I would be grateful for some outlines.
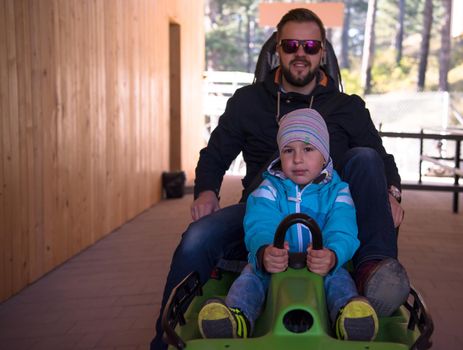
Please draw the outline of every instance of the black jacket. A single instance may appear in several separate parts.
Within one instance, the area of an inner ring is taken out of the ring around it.
[[[321,71],[319,82],[310,96],[291,92],[287,93],[281,92],[279,86],[280,72],[278,68],[269,73],[264,82],[254,84],[238,89],[228,101],[224,114],[220,117],[218,126],[213,130],[207,146],[200,151],[200,158],[196,167],[195,198],[203,191],[211,190],[218,194],[226,170],[241,151],[247,167],[246,174],[242,181],[245,189],[251,184],[254,178],[277,151],[276,137],[278,129],[277,118],[282,116],[296,109],[309,107],[313,98],[312,108],[319,110],[326,121],[330,137],[330,153],[336,170],[340,172],[341,162],[346,151],[354,147],[369,147],[375,149],[383,158],[388,185],[394,185],[400,189],[400,177],[393,156],[386,153],[381,140],[363,100],[357,95],[346,95],[334,110],[327,115],[322,112],[339,92],[330,78]]]

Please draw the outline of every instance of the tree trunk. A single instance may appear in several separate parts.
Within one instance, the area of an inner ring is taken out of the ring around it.
[[[252,17],[250,13],[250,9],[248,5],[246,8],[246,31],[245,35],[246,53],[247,57],[246,58],[246,62],[247,72],[249,73],[253,71],[252,55],[251,44],[251,25]]]
[[[365,32],[363,50],[362,64],[361,75],[361,85],[365,94],[371,93],[371,70],[373,65],[375,48],[375,21],[377,5],[377,0],[368,0],[368,6],[367,17],[365,27]]]
[[[206,0],[205,5],[205,15],[206,31],[211,30],[212,27],[218,23],[220,14],[221,14],[218,2],[213,0]],[[211,51],[207,44],[205,47],[205,69],[207,70],[215,68],[216,64],[220,58],[215,52]]]
[[[213,25],[220,22],[220,17],[222,13],[222,10],[221,5],[218,1],[214,0],[206,0],[205,3],[205,10],[206,20],[208,23],[209,30]]]
[[[350,23],[351,9],[350,4],[351,6],[351,0],[345,0],[344,21],[342,31],[341,44],[340,67],[341,69],[345,68],[346,69],[350,68],[349,59],[348,52],[349,54],[349,35]]]
[[[432,22],[433,18],[433,7],[432,0],[426,0],[425,3],[423,25],[422,40],[421,44],[420,53],[420,59],[418,77],[417,90],[420,91],[424,90],[427,65],[429,50],[430,39]]]
[[[403,39],[404,33],[404,28],[405,6],[405,0],[398,0],[399,11],[396,38],[395,44],[396,50],[396,64],[399,66],[402,58]]]
[[[451,36],[450,30],[451,30],[452,4],[452,0],[443,0],[444,10],[444,20],[441,32],[441,47],[439,57],[439,91],[448,91],[448,73],[450,65]]]

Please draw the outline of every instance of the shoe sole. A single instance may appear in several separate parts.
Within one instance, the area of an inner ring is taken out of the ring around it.
[[[198,315],[198,324],[200,332],[203,338],[237,338],[237,324],[233,315],[223,301],[219,300],[209,300],[200,311]]]
[[[374,309],[366,300],[361,300],[364,298],[358,298],[348,303],[344,308],[339,320],[336,323],[336,334],[339,339],[349,340],[368,341],[374,340],[378,332],[378,319]]]
[[[402,265],[395,259],[390,258],[382,261],[378,267],[365,284],[364,291],[364,296],[367,297],[371,304],[374,308],[379,317],[389,316],[395,311],[407,300],[410,290],[410,283],[406,272]]]

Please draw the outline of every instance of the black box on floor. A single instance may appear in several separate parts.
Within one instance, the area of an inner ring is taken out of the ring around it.
[[[185,183],[186,179],[185,172],[181,171],[175,172],[162,172],[162,184],[165,196],[165,198],[179,198],[183,197],[185,189]]]

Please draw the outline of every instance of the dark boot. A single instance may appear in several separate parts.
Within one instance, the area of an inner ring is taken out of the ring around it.
[[[355,275],[356,284],[360,294],[367,297],[377,313],[379,317],[389,316],[403,304],[407,300],[410,289],[410,285],[408,277],[404,267],[400,264],[398,260],[392,258],[388,258],[383,260],[375,260],[367,261],[360,265]]]

